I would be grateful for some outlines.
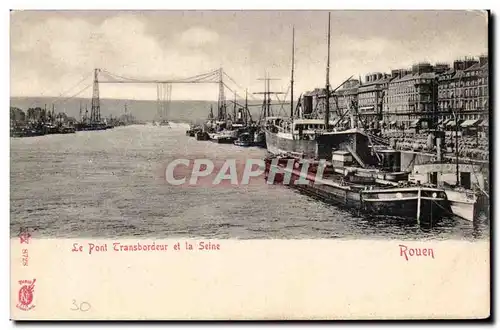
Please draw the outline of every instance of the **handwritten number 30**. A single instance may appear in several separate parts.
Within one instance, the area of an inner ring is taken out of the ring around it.
[[[85,312],[89,310],[90,310],[91,306],[90,304],[86,302],[82,302],[79,304],[77,304],[75,299],[73,299],[73,303],[72,303],[74,307],[72,308],[71,309],[71,310],[76,311],[80,311]]]

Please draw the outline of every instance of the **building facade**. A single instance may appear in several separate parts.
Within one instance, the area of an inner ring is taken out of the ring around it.
[[[343,84],[342,87],[337,90],[333,95],[332,101],[329,103],[333,104],[333,109],[336,113],[341,114],[345,114],[346,112],[351,110],[353,106],[357,104],[358,100],[358,90],[360,86],[360,80],[356,79],[351,79]]]
[[[488,57],[482,56],[477,60],[469,58],[464,60],[456,60],[453,64],[453,68],[442,74],[438,78],[438,106],[440,120],[441,124],[456,118],[461,121],[487,119],[489,111],[489,101],[488,78],[489,73],[488,66]]]
[[[357,118],[359,123],[366,127],[405,128],[432,128],[454,120],[455,114],[460,121],[487,120],[489,112],[489,68],[487,56],[481,56],[477,59],[469,58],[454,61],[452,66],[445,63],[437,63],[433,65],[426,63],[419,63],[414,65],[409,69],[400,69],[392,70],[390,74],[378,73],[366,74],[364,82],[359,79],[352,79],[346,82],[341,88],[334,92],[330,100],[330,112],[332,117],[341,116],[348,120],[351,115]],[[323,116],[325,108],[325,89],[317,89],[306,94],[311,96],[315,99],[310,102],[308,113],[316,117]]]
[[[437,122],[436,109],[437,90],[436,75],[434,71],[434,67],[428,63],[420,63],[413,66],[411,70],[399,69],[392,72],[392,78],[388,85],[387,94],[384,110],[384,122],[390,125],[407,128],[420,127],[432,127]]]
[[[357,97],[358,105],[357,115],[360,122],[367,127],[375,128],[379,127],[383,118],[382,114],[384,97],[390,81],[390,75],[383,73],[372,73],[365,76],[365,82],[359,85]]]

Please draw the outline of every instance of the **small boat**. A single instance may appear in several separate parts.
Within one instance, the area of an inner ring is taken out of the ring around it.
[[[57,125],[51,124],[45,124],[43,127],[45,134],[56,134],[60,133],[59,127]]]
[[[457,188],[455,189],[445,189],[446,194],[450,203],[450,207],[452,212],[459,217],[469,221],[474,221],[474,220],[478,214],[477,212],[479,208],[477,207],[478,197],[474,191],[470,190]]]
[[[203,129],[199,126],[195,126],[193,124],[186,132],[186,136],[195,137],[197,132],[202,130]]]
[[[67,125],[63,125],[58,128],[58,133],[61,134],[68,134],[75,133],[76,131],[75,127]]]
[[[210,139],[209,134],[207,132],[203,131],[199,130],[201,131],[197,131],[195,135],[196,139],[197,140],[201,141],[205,141]]]
[[[224,143],[225,144],[231,144],[237,139],[236,135],[238,131],[234,131],[222,130],[223,131],[213,133],[209,133],[210,139],[212,141],[220,144]]]
[[[456,181],[461,181],[458,179],[453,180],[456,176],[457,171],[455,164],[440,162],[435,163],[414,165],[413,167],[411,180],[429,184],[443,189],[447,195],[450,204],[451,214],[468,221],[473,221],[477,220],[481,212],[486,210],[486,207],[489,203],[484,190],[485,186],[485,173],[475,173],[479,166],[468,164],[459,164],[459,169],[460,175],[468,176],[475,181],[465,185],[455,185]]]
[[[80,122],[75,125],[75,130],[78,131],[88,131],[105,130],[111,128],[112,128],[112,126],[108,126],[107,124],[103,122],[99,122],[91,123]]]
[[[251,134],[249,133],[242,133],[237,140],[234,141],[234,144],[238,146],[245,147],[249,147],[253,145],[253,138]]]
[[[266,148],[266,135],[264,131],[258,130],[254,133],[253,145],[259,147]]]

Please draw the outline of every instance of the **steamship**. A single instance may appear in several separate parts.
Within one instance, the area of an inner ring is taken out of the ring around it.
[[[264,127],[267,150],[273,155],[290,154],[304,158],[320,158],[324,156],[330,158],[332,153],[324,148],[329,146],[330,150],[337,145],[331,142],[337,140],[341,141],[348,137],[355,139],[357,135],[366,134],[363,129],[353,128],[356,126],[352,113],[348,119],[345,114],[334,119],[330,119],[330,114],[329,97],[325,97],[326,105],[323,118],[312,118],[312,96],[307,96],[301,97],[299,116],[294,117],[293,97],[294,67],[294,45],[292,49],[291,92],[291,102],[290,117],[266,117]],[[330,54],[330,17],[329,15],[328,28],[328,48],[325,95],[331,95],[329,80]],[[335,130],[334,126],[343,126]],[[350,78],[342,84],[339,87],[351,79]],[[352,127],[349,129],[344,129],[347,127]]]

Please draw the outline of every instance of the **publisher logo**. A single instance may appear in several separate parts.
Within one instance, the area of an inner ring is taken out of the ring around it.
[[[19,283],[21,286],[18,293],[18,303],[16,307],[22,310],[28,311],[35,307],[32,303],[33,302],[34,292],[34,288],[36,280],[35,278],[33,281],[29,280],[20,280]]]

